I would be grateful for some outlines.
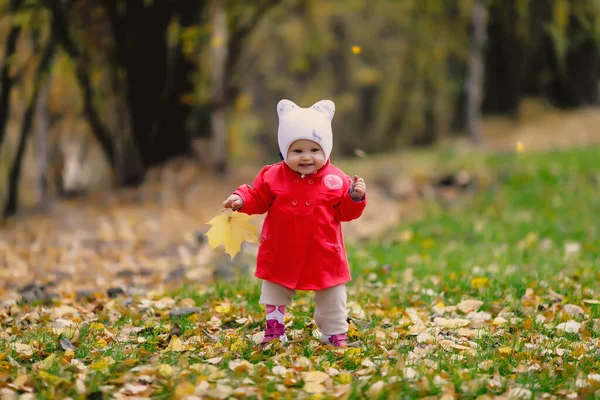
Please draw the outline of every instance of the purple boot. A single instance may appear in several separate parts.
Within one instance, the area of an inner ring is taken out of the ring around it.
[[[263,349],[267,343],[275,339],[279,338],[282,344],[282,345],[286,345],[288,341],[287,337],[285,333],[285,325],[274,319],[266,321],[266,325],[265,334],[263,340],[260,345],[260,348]]]
[[[341,333],[343,334],[338,334],[329,336],[329,338],[323,338],[322,342],[326,344],[330,344],[334,346],[335,347],[347,347],[347,344],[348,338],[346,333]]]

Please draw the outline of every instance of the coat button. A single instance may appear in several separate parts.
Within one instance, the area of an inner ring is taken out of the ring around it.
[[[308,184],[312,184],[315,182],[312,180],[308,180]]]
[[[305,206],[310,206],[311,202],[310,200],[307,200],[305,204],[307,205]]]
[[[295,198],[292,202],[292,205],[297,205],[298,202]]]
[[[335,247],[336,251],[340,251],[341,248],[340,245],[335,245]]]
[[[295,179],[295,183],[299,183],[299,179]]]

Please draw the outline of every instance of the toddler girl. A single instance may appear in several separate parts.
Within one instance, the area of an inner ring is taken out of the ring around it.
[[[262,347],[271,340],[278,338],[285,344],[287,340],[284,323],[286,306],[290,305],[296,290],[310,290],[315,292],[315,306],[314,319],[322,335],[322,342],[339,347],[347,345],[347,319],[345,283],[351,279],[340,223],[359,218],[366,204],[366,186],[364,180],[355,175],[352,179],[329,162],[333,143],[331,123],[335,112],[335,104],[329,100],[319,101],[309,108],[302,108],[285,98],[278,103],[277,112],[279,117],[278,142],[283,161],[263,168],[253,182],[253,186],[241,185],[222,205],[250,215],[268,212],[262,228],[255,276],[263,280],[260,301],[266,307],[266,327]]]

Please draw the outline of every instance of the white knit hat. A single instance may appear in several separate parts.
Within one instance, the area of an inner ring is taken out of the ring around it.
[[[301,139],[305,139],[313,141],[320,145],[324,153],[326,160],[329,159],[333,145],[332,129],[331,124],[335,111],[335,104],[330,100],[322,100],[316,103],[309,108],[301,108],[291,101],[283,98],[277,105],[277,112],[279,117],[278,138],[279,149],[286,163],[289,146],[294,142]]]

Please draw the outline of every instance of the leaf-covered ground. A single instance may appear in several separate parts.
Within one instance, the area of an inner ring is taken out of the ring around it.
[[[312,318],[312,293],[299,292],[286,320],[293,340],[287,348],[274,344],[261,352],[256,346],[263,324],[263,309],[258,305],[259,281],[243,275],[232,281],[212,281],[183,269],[187,284],[165,286],[160,282],[145,282],[141,271],[122,269],[107,286],[123,287],[146,283],[147,291],[75,292],[60,284],[60,270],[56,272],[60,296],[47,296],[31,291],[32,303],[13,300],[14,288],[3,286],[4,300],[0,313],[0,397],[5,398],[122,398],[424,398],[600,398],[600,148],[556,152],[469,157],[445,155],[444,166],[469,170],[477,177],[482,170],[492,183],[450,202],[428,201],[422,218],[403,224],[380,240],[359,243],[348,248],[354,279],[348,286],[351,327],[349,336],[359,346],[339,350],[319,344]],[[79,231],[56,237],[55,263],[65,265],[73,258],[72,276],[93,274],[99,256],[122,268],[130,257],[142,254],[148,265],[164,266],[166,276],[178,277],[169,264],[170,248],[147,248],[150,235],[161,236],[150,223],[142,232],[105,232],[108,238],[121,237],[121,242],[98,241],[93,252]],[[51,262],[53,249],[36,248],[36,234],[24,229],[0,248],[3,259],[15,267],[2,274],[26,284],[28,277],[19,275],[19,265]],[[39,243],[51,243],[52,230],[39,226],[46,238]],[[88,232],[87,241],[99,240]]]

